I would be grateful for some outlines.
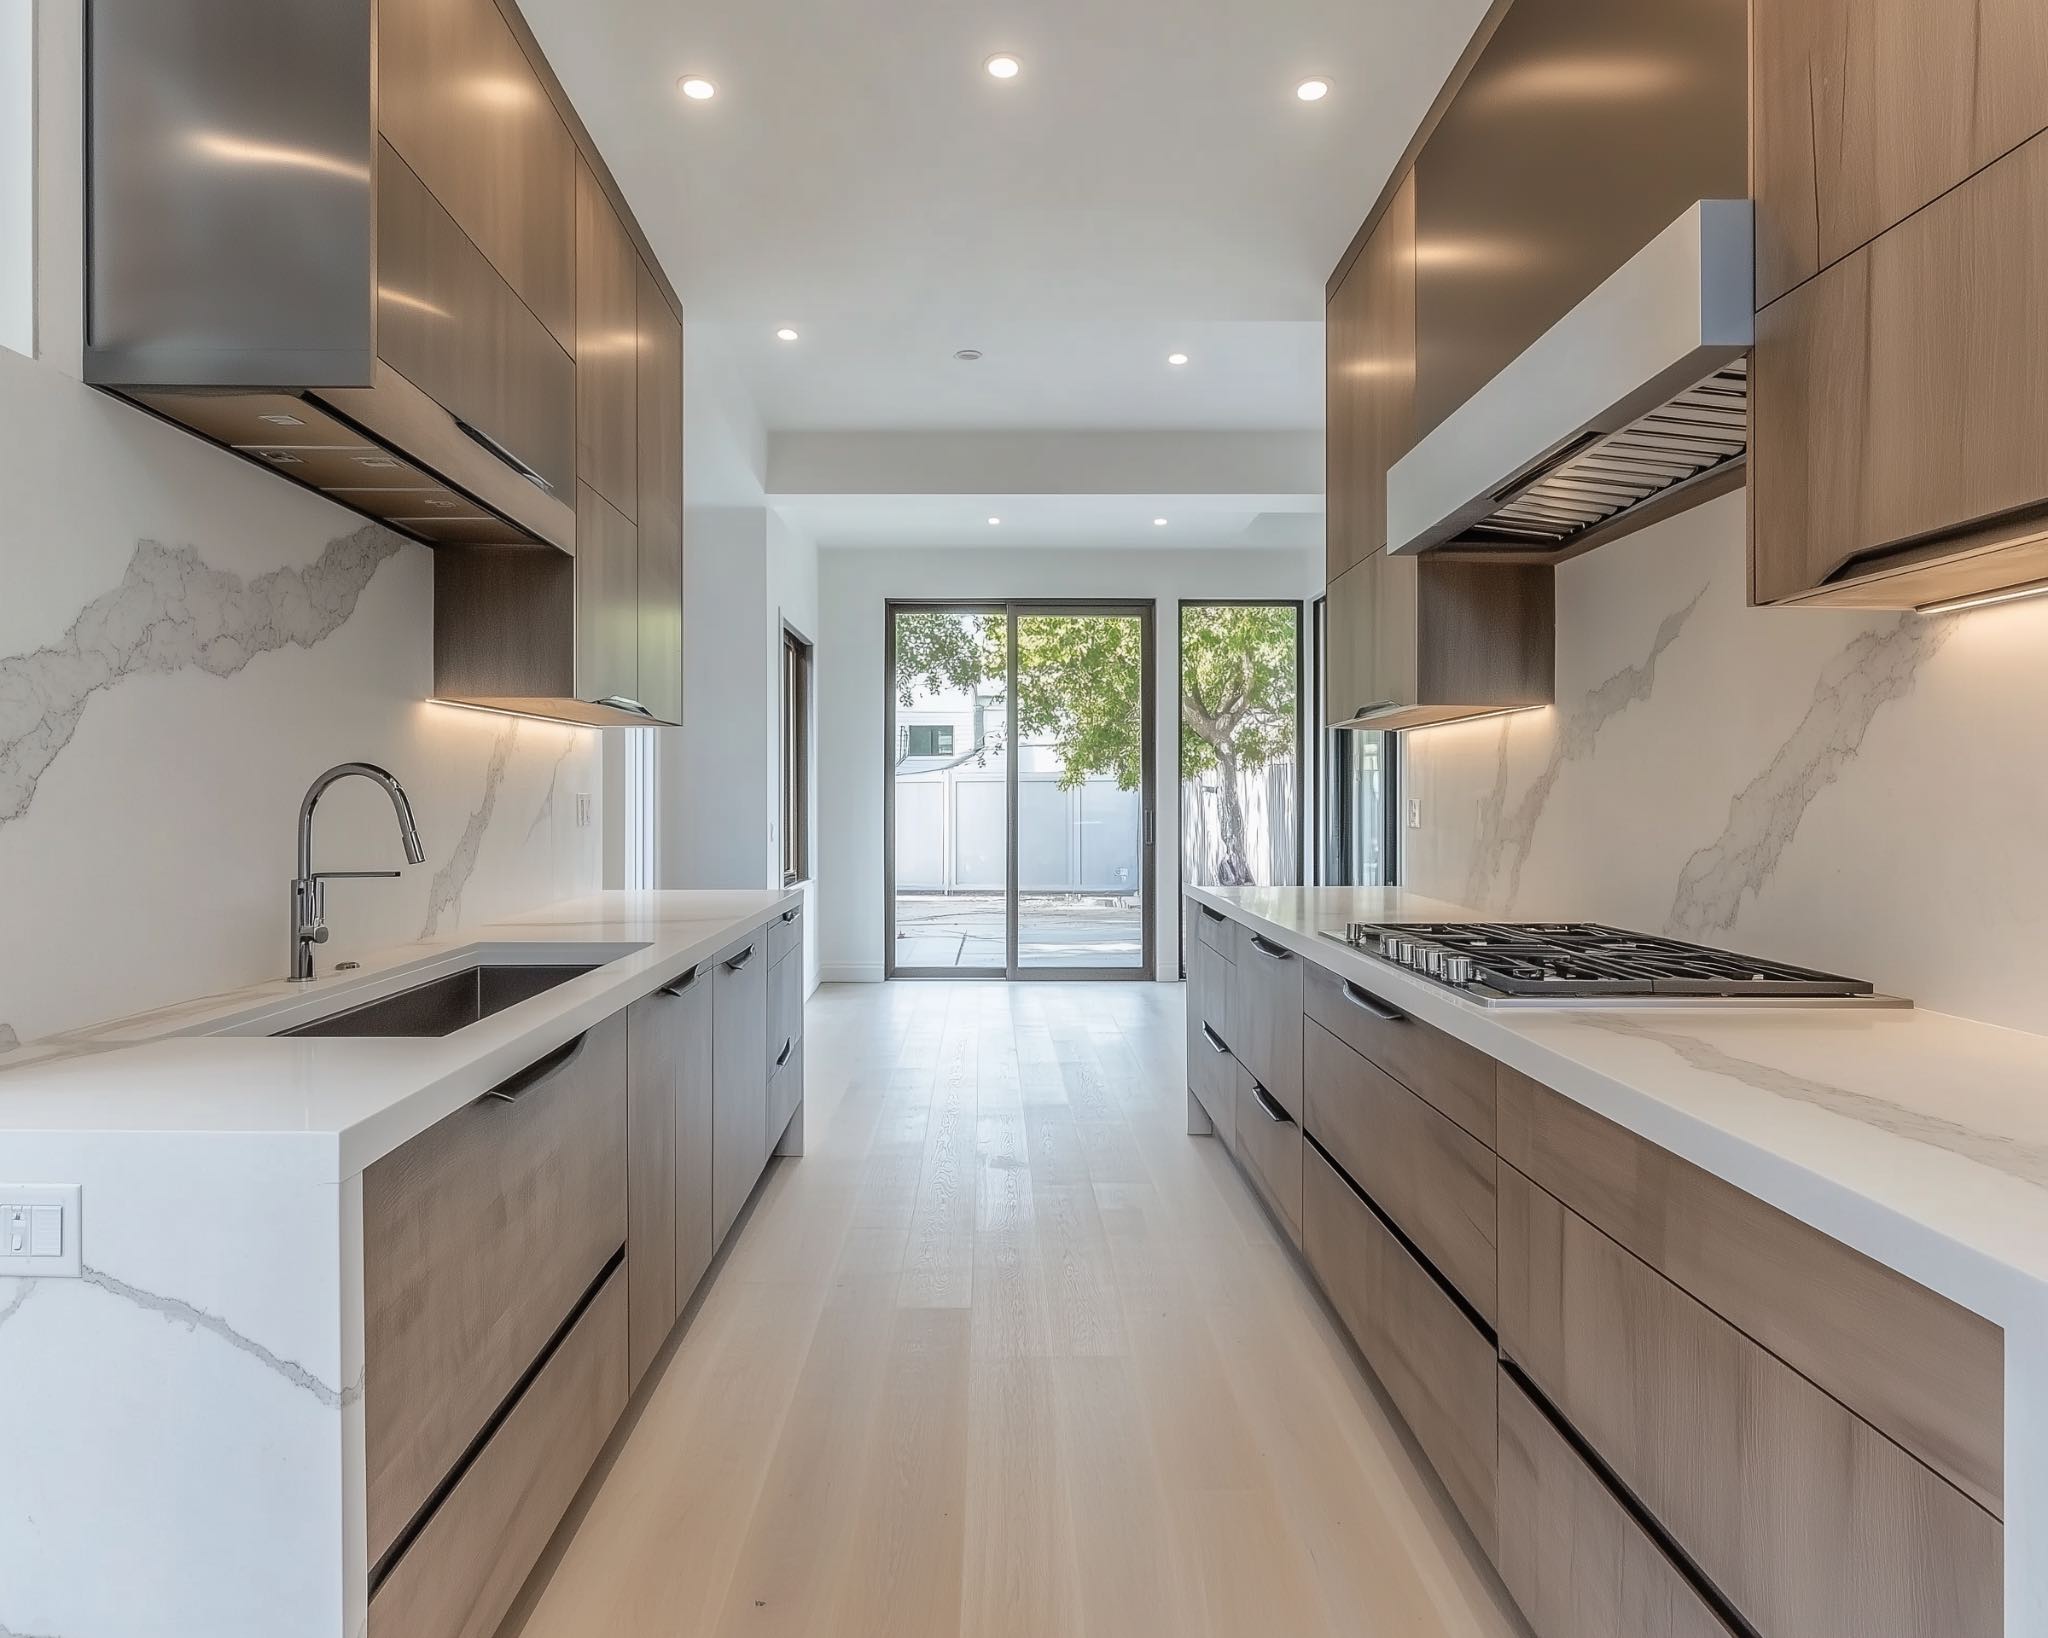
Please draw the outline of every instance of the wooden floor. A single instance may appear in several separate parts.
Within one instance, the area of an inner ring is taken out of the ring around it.
[[[1387,1635],[1512,1635],[1522,1631],[1218,1143],[1185,1136],[1182,990],[1153,985],[903,984],[826,987],[807,1013],[808,1155],[772,1169],[700,1309],[666,1356],[546,1584],[507,1628],[533,1638],[802,1634],[847,1638]]]

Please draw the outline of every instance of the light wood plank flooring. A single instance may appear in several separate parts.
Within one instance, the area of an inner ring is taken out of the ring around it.
[[[693,1320],[661,1360],[610,1466],[508,1629],[530,1638],[682,1638],[729,1634],[1003,1638],[1384,1635],[1388,1638],[1508,1638],[1523,1631],[1218,1143],[1185,1136],[1182,990],[1159,985],[928,984],[826,987],[808,1011],[808,1155],[775,1164]]]

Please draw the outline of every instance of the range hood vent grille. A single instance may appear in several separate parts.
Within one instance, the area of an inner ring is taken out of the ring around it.
[[[1596,433],[1580,437],[1536,476],[1520,481],[1497,494],[1498,509],[1441,544],[1459,548],[1554,551],[1568,546],[1585,533],[1665,493],[1694,482],[1744,458],[1748,445],[1748,360],[1739,359],[1605,439]]]
[[[1557,560],[1719,492],[1747,457],[1748,353],[1753,341],[1753,207],[1748,200],[1699,200],[1428,433],[1389,470],[1388,549],[1395,557],[1438,552]]]

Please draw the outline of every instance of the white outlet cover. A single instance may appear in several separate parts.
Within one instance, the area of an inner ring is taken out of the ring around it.
[[[0,1183],[0,1278],[78,1278],[81,1272],[82,1189],[77,1185],[35,1185]],[[52,1211],[56,1214],[57,1251],[38,1254],[29,1243],[17,1254],[5,1227],[19,1213],[28,1227],[28,1241],[49,1238]]]
[[[1409,828],[1420,829],[1422,824],[1422,805],[1419,798],[1411,798],[1408,803],[1408,822]]]

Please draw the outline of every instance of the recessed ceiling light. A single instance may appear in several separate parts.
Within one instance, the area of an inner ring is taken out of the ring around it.
[[[678,87],[682,94],[687,98],[700,101],[709,100],[716,95],[716,86],[709,79],[693,76],[686,76],[679,80]]]
[[[1173,366],[1185,366],[1189,361],[1188,355],[1182,352],[1176,352],[1168,355],[1167,362]]]
[[[782,327],[775,332],[778,339],[784,342],[796,342],[799,338],[799,334],[794,328]]]
[[[1168,520],[1163,517],[1158,517],[1153,520],[1154,527],[1163,527],[1167,526]]]
[[[988,526],[999,526],[1002,520],[998,517],[991,516],[987,520]]]
[[[1295,93],[1298,99],[1304,102],[1316,102],[1326,97],[1330,90],[1330,82],[1321,78],[1312,78],[1299,83]]]
[[[1015,56],[1005,53],[990,56],[986,61],[985,68],[989,75],[999,80],[1009,80],[1018,76],[1022,66]]]
[[[973,348],[963,348],[956,351],[953,356],[959,361],[968,362],[978,361],[984,356],[981,350]]]

